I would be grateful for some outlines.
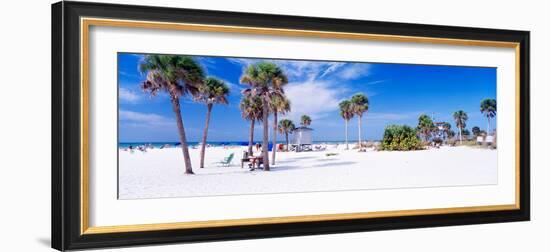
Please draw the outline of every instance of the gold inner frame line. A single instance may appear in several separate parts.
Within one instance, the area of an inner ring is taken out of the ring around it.
[[[423,37],[390,35],[304,30],[234,26],[160,22],[94,18],[84,18],[80,18],[81,59],[81,168],[80,188],[81,226],[80,233],[84,235],[89,234],[148,231],[198,228],[285,223],[376,218],[405,216],[443,214],[513,210],[520,209],[520,182],[519,178],[520,136],[519,108],[520,102],[519,90],[520,86],[520,56],[519,43],[511,42]],[[436,44],[514,48],[516,59],[515,81],[516,89],[516,130],[515,197],[515,204],[425,209],[350,213],[274,217],[201,221],[149,224],[139,224],[115,226],[104,226],[90,227],[89,222],[89,30],[90,26],[122,27],[133,28],[175,30],[232,33],[262,35],[327,38],[334,39],[348,39],[393,42],[425,43]]]

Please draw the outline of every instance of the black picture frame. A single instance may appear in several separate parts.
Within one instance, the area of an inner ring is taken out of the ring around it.
[[[382,22],[246,13],[125,5],[94,3],[66,2],[52,4],[52,170],[52,247],[59,250],[66,250],[166,243],[244,239],[352,232],[474,224],[519,221],[528,221],[530,217],[530,145],[529,42],[530,36],[528,31],[522,31]],[[94,17],[165,22],[174,22],[310,30],[423,37],[474,40],[487,40],[519,43],[520,57],[519,116],[520,114],[519,169],[519,209],[498,211],[457,213],[343,220],[302,222],[205,228],[96,234],[81,234],[80,164],[81,160],[80,143],[80,112],[80,17]]]

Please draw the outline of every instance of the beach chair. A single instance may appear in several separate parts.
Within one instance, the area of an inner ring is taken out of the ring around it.
[[[222,161],[218,162],[217,163],[217,164],[221,164],[222,166],[227,167],[231,165],[232,160],[234,156],[234,153],[232,153],[227,157],[225,157]]]
[[[248,151],[243,151],[243,156],[241,160],[241,168],[244,168],[244,163],[250,162],[250,160],[249,156]]]

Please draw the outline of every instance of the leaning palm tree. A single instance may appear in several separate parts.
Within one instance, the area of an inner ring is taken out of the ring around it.
[[[468,120],[468,116],[467,113],[462,110],[460,110],[453,113],[453,117],[455,121],[457,128],[459,128],[458,133],[460,142],[462,145],[462,136],[463,130],[466,126],[466,121]]]
[[[199,91],[199,89],[203,82],[204,76],[204,71],[200,65],[191,57],[187,56],[159,55],[147,55],[139,65],[140,71],[146,75],[146,80],[141,85],[141,89],[149,93],[153,96],[157,95],[159,91],[164,91],[168,93],[172,104],[173,110],[176,116],[176,121],[184,159],[186,174],[193,174],[184,126],[181,114],[179,97],[188,94],[195,96]]]
[[[269,104],[273,96],[279,96],[284,97],[283,86],[288,83],[288,79],[281,68],[275,64],[270,62],[262,62],[247,66],[240,81],[242,83],[249,85],[249,88],[243,90],[243,94],[246,95],[258,96],[262,98],[263,114],[263,144],[262,153],[264,170],[269,172],[268,140],[269,128],[268,124],[269,108]]]
[[[209,125],[212,109],[214,104],[228,104],[229,87],[222,81],[213,77],[207,77],[204,81],[203,85],[199,89],[199,94],[194,98],[198,101],[204,103],[207,107],[207,112],[205,125],[202,139],[202,143],[200,153],[200,168],[204,168],[205,149]]]
[[[248,152],[251,156],[252,150],[254,139],[254,126],[256,122],[263,120],[263,106],[262,99],[257,96],[243,96],[240,103],[241,114],[243,118],[251,122],[250,127],[249,139],[248,148]]]
[[[293,122],[291,120],[287,119],[284,119],[280,121],[278,125],[278,130],[280,133],[285,135],[286,145],[286,149],[288,152],[289,148],[289,145],[288,134],[293,132],[295,130],[295,126]]]
[[[481,113],[483,113],[485,117],[486,117],[488,121],[487,128],[487,133],[491,132],[490,131],[490,122],[492,117],[493,119],[496,115],[497,107],[496,100],[494,99],[485,99],[481,101],[480,108]]]
[[[348,138],[348,122],[353,118],[354,114],[352,109],[352,105],[351,101],[347,100],[345,100],[339,103],[340,111],[340,116],[344,119],[345,123],[345,136],[346,150],[349,149]]]
[[[283,96],[273,96],[271,99],[269,106],[270,106],[270,110],[273,114],[273,124],[272,141],[273,145],[272,158],[272,165],[275,165],[276,152],[277,150],[276,146],[277,144],[278,114],[282,114],[283,115],[290,111],[290,101]]]
[[[362,93],[358,93],[354,95],[353,95],[351,99],[353,113],[358,116],[358,142],[360,150],[362,147],[361,128],[362,130],[362,117],[364,112],[368,111],[369,107],[369,101],[367,97],[367,96]]]
[[[301,117],[300,124],[301,126],[306,127],[310,125],[311,125],[312,121],[311,117],[307,115],[302,115]]]

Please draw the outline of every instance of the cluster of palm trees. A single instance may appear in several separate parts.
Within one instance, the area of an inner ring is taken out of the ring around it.
[[[160,92],[164,92],[168,93],[176,119],[181,146],[183,154],[186,174],[193,174],[184,125],[181,113],[180,97],[184,97],[190,95],[193,100],[206,104],[207,110],[206,121],[202,141],[200,167],[204,167],[204,155],[211,112],[214,104],[228,104],[227,97],[229,93],[229,88],[224,82],[214,77],[207,77],[203,68],[194,58],[188,56],[166,55],[146,55],[138,67],[142,73],[146,75],[146,79],[140,86],[142,90],[148,93],[152,96],[156,96]]]
[[[362,146],[362,118],[363,114],[367,112],[369,108],[369,102],[368,97],[362,93],[358,93],[354,95],[348,100],[344,100],[339,103],[340,112],[340,116],[344,119],[345,123],[345,137],[346,149],[349,149],[348,136],[348,123],[354,116],[358,116],[358,145],[361,150]]]
[[[249,86],[241,92],[243,95],[240,106],[243,118],[251,121],[249,142],[248,149],[249,153],[252,153],[252,149],[254,129],[254,122],[261,122],[263,126],[262,155],[264,170],[269,172],[270,166],[268,151],[269,142],[269,115],[273,115],[272,141],[273,147],[271,164],[274,165],[277,151],[276,144],[277,131],[280,131],[278,127],[278,115],[282,115],[290,111],[290,102],[285,95],[284,91],[284,87],[288,82],[288,78],[282,69],[274,63],[270,62],[261,62],[252,64],[245,68],[240,80],[241,83]]]
[[[139,66],[140,71],[146,75],[146,80],[141,83],[140,88],[152,96],[156,96],[160,92],[166,92],[169,96],[175,116],[184,160],[186,174],[193,174],[192,168],[181,110],[180,98],[190,96],[193,101],[202,103],[206,105],[206,117],[202,140],[200,156],[200,167],[204,168],[205,149],[212,110],[215,104],[228,104],[229,87],[221,80],[211,76],[206,76],[204,69],[193,57],[173,55],[146,55]],[[259,122],[263,124],[262,154],[264,170],[269,171],[270,165],[268,153],[269,125],[268,119],[271,114],[273,119],[272,138],[273,147],[271,164],[275,165],[277,132],[285,135],[288,151],[288,134],[292,133],[296,127],[291,120],[285,119],[278,121],[278,116],[288,113],[291,109],[290,102],[285,95],[284,87],[288,82],[288,78],[280,67],[271,62],[260,62],[246,66],[239,82],[248,86],[242,92],[243,96],[240,105],[242,117],[250,122],[250,130],[248,152],[252,154],[252,147],[254,140],[254,125]],[[348,138],[348,123],[354,116],[358,116],[358,147],[362,148],[362,116],[369,110],[369,101],[366,95],[362,93],[357,93],[348,100],[339,103],[340,113],[345,122],[345,133],[346,149],[349,149]],[[490,132],[491,119],[496,116],[496,99],[485,99],[481,101],[480,111],[488,119],[487,132]],[[459,132],[460,141],[468,118],[466,112],[460,110],[452,114]],[[433,128],[433,123],[429,117],[423,114],[419,120],[419,130],[427,139],[430,128]],[[305,127],[309,126],[312,120],[309,116],[303,115],[300,124]]]
[[[469,135],[470,133],[466,128],[466,123],[469,118],[467,113],[462,110],[458,110],[452,114],[456,126],[458,129],[458,138],[461,144],[465,135]],[[436,129],[432,120],[428,115],[422,114],[418,120],[418,124],[417,129],[419,133],[423,138],[424,141],[428,141],[431,134]],[[487,98],[482,100],[480,104],[480,112],[487,118],[488,122],[487,129],[486,133],[490,133],[490,125],[491,119],[496,116],[496,100]],[[451,125],[445,121],[442,126],[446,134],[451,137],[454,133],[451,129]],[[472,129],[472,133],[476,136],[482,133],[479,127],[475,126]]]
[[[229,87],[221,80],[214,77],[206,76],[203,68],[193,57],[173,55],[147,55],[139,65],[140,71],[146,75],[146,79],[140,86],[143,91],[148,92],[151,96],[155,96],[160,92],[168,93],[175,114],[184,161],[186,174],[193,174],[184,125],[181,113],[180,97],[190,96],[194,102],[204,103],[207,109],[200,153],[200,168],[204,167],[205,150],[211,114],[214,104],[228,104]],[[286,134],[288,146],[288,136],[295,128],[291,121],[285,120],[278,124],[278,115],[283,115],[290,111],[290,102],[285,96],[283,87],[288,83],[287,77],[278,65],[268,62],[261,62],[247,66],[239,82],[249,86],[242,91],[243,96],[240,105],[241,113],[243,118],[250,121],[250,132],[248,150],[251,154],[254,135],[254,124],[261,121],[263,125],[263,132],[262,151],[264,170],[269,171],[268,142],[269,124],[268,119],[269,115],[273,115],[273,134],[272,139],[274,147],[276,143],[277,131]],[[273,148],[272,157],[272,164],[275,164],[276,148]],[[305,123],[310,124],[312,120],[307,116]]]

